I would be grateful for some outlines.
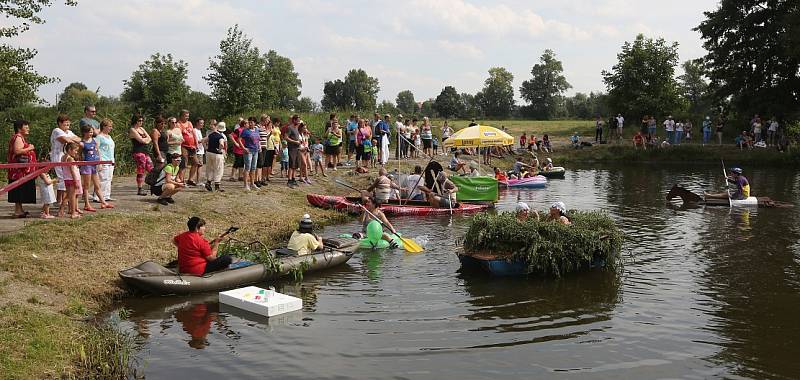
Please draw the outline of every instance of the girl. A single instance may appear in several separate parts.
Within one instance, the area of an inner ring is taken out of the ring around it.
[[[100,132],[96,137],[98,144],[98,149],[101,161],[111,161],[113,164],[104,164],[98,165],[98,175],[100,179],[101,186],[101,190],[106,201],[114,201],[111,197],[111,184],[113,180],[114,165],[115,159],[115,143],[110,134],[113,127],[113,120],[106,118],[100,122]],[[94,194],[93,200],[97,202],[98,194]]]
[[[152,158],[160,163],[164,163],[166,159],[169,147],[167,141],[167,134],[163,132],[166,123],[163,117],[158,116],[154,123],[154,127],[151,131],[150,136],[153,143],[152,148]]]
[[[143,126],[144,120],[141,115],[135,114],[131,120],[131,126],[128,132],[128,136],[132,145],[132,158],[136,166],[136,171],[137,195],[143,196],[147,195],[143,188],[144,180],[145,175],[154,168],[152,162],[148,154],[148,145],[151,141],[150,137],[147,133]],[[182,141],[182,135],[178,127],[178,134]],[[180,142],[176,148],[180,150]],[[168,149],[174,149],[171,145]]]
[[[309,142],[310,134],[305,124],[301,122],[299,125],[299,130],[300,146],[299,150],[301,158],[301,173],[302,181],[308,184],[312,183],[307,176],[309,172],[313,167],[311,163],[310,156]]]
[[[43,205],[41,213],[41,219],[51,219],[55,217],[50,214],[50,210],[51,204],[56,202],[54,187],[54,182],[51,178],[47,173],[42,173],[37,179],[37,183],[42,197],[42,201]]]
[[[356,135],[356,161],[361,160],[361,167],[368,168],[370,163],[372,150],[371,149],[371,138],[372,132],[370,127],[364,119],[358,119],[358,129]]]
[[[322,164],[322,158],[325,147],[314,138],[314,143],[311,148],[312,152],[312,160],[314,164],[314,172],[315,176],[321,173],[323,177],[328,177],[325,173],[325,165]]]
[[[58,216],[63,218],[64,214],[64,206],[68,205],[71,218],[75,219],[81,217],[77,205],[77,192],[81,190],[80,176],[78,168],[74,165],[64,167],[63,173],[64,183],[66,190],[66,202],[62,201],[59,207]],[[79,155],[80,144],[72,142],[66,144],[64,154],[61,162],[75,162]],[[91,126],[88,126],[91,132]]]
[[[428,117],[423,117],[423,125],[421,126],[421,130],[420,134],[422,142],[423,147],[423,151],[426,155],[430,157],[433,155],[432,142],[432,127],[430,124]]]
[[[98,174],[96,165],[82,165],[79,170],[83,190],[84,210],[90,212],[96,212],[96,209],[90,205],[89,188],[91,185],[97,195],[102,209],[113,208],[113,205],[105,201],[105,197],[102,193],[100,185],[100,179]],[[81,127],[82,139],[81,145],[82,147],[83,161],[100,161],[97,141],[93,137],[94,129],[88,124]]]
[[[342,141],[342,132],[338,120],[334,119],[330,129],[327,134],[328,144],[326,148],[326,165],[332,165],[334,171],[336,171],[339,160],[340,149]]]

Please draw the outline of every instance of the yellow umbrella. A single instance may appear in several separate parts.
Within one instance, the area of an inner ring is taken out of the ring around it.
[[[514,145],[514,138],[506,132],[489,126],[481,125],[477,125],[459,130],[449,137],[444,143],[444,147],[465,148],[501,146]]]

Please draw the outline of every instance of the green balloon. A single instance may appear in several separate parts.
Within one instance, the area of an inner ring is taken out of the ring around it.
[[[378,221],[372,220],[367,226],[367,240],[372,243],[375,244],[382,240],[383,232],[382,227]]]

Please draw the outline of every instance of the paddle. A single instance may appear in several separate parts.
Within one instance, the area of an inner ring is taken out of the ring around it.
[[[411,253],[418,253],[423,252],[424,249],[417,243],[412,239],[398,236],[403,243],[405,250]],[[387,226],[378,218],[373,214],[366,209],[363,205],[359,204],[360,207],[371,217],[375,220],[379,222],[384,228],[391,231],[391,229]],[[360,190],[352,186],[346,182],[336,177],[335,182],[336,183],[360,193]]]
[[[725,169],[724,161],[725,160],[721,159],[721,162],[723,170],[723,175],[725,179],[725,187],[726,193],[729,203],[729,207],[732,207],[732,202],[730,194],[728,187],[728,184],[727,173]]]

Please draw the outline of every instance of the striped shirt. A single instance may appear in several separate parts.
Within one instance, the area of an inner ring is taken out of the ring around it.
[[[260,147],[262,150],[267,149],[268,142],[269,136],[270,138],[271,131],[266,130],[265,128],[259,127],[259,139]]]

